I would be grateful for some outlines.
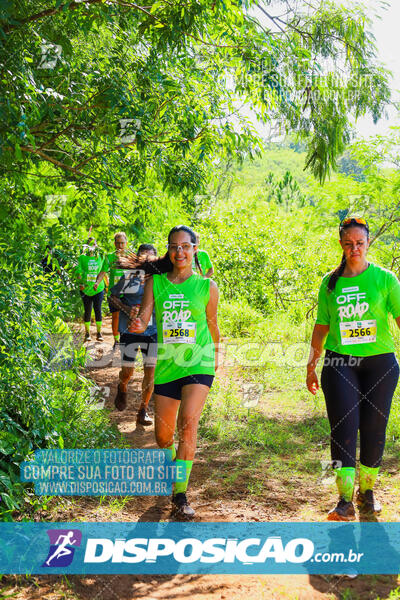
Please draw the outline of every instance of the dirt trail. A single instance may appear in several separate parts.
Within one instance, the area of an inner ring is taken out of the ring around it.
[[[218,599],[240,600],[277,599],[309,600],[326,599],[386,599],[393,590],[399,589],[399,594],[391,597],[400,598],[400,580],[395,576],[360,576],[351,580],[345,577],[296,575],[284,576],[201,575],[145,576],[109,575],[105,576],[71,576],[67,579],[54,576],[33,577],[27,580],[9,577],[4,580],[4,595],[0,592],[0,598],[13,598],[27,600],[131,600],[180,599],[191,598],[195,600]],[[285,490],[284,484],[268,491],[268,501],[263,503],[251,501],[245,487],[239,486],[234,498],[225,498],[218,495],[218,489],[210,489],[210,472],[223,467],[225,456],[214,461],[206,460],[205,449],[200,442],[192,473],[190,485],[190,500],[196,510],[196,520],[206,522],[218,521],[231,522],[266,521],[294,521],[299,519],[296,509],[310,491],[299,489],[294,499]],[[115,504],[111,501],[100,506],[97,498],[81,498],[74,502],[59,498],[51,513],[51,520],[58,521],[170,521],[170,500],[166,497],[134,497]],[[155,448],[154,428],[136,425],[136,414],[140,401],[141,370],[136,371],[129,385],[127,410],[121,412],[115,411],[113,403],[117,386],[119,368],[111,365],[98,369],[90,369],[90,376],[101,386],[110,387],[110,393],[105,405],[113,411],[111,417],[132,448]],[[110,320],[106,318],[103,331],[104,343],[89,343],[89,351],[111,355],[112,339]],[[310,520],[321,520],[326,515],[320,493]],[[153,407],[150,401],[149,413],[153,415]],[[42,518],[50,518],[43,514]]]

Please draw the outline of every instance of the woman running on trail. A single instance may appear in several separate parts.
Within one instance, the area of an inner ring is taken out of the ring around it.
[[[129,327],[132,318],[137,315],[144,292],[144,271],[140,269],[124,270],[124,276],[114,285],[110,299],[110,304],[120,311],[119,325],[122,365],[119,375],[119,384],[114,403],[118,410],[125,410],[127,402],[127,387],[134,370],[134,365],[139,348],[142,350],[144,374],[142,382],[141,404],[137,414],[137,423],[146,426],[153,423],[147,412],[148,404],[154,389],[154,374],[157,352],[157,329],[154,311],[147,328],[143,334],[131,333]],[[157,249],[152,244],[141,244],[137,253],[139,263],[155,259],[157,255]]]
[[[307,388],[314,396],[319,386],[315,368],[325,346],[326,351],[321,376],[321,386],[324,394],[331,431],[331,454],[339,495],[338,505],[328,513],[328,520],[346,521],[355,519],[355,510],[352,502],[355,482],[356,448],[358,429],[360,433],[359,489],[357,495],[357,503],[362,513],[378,513],[382,508],[374,497],[373,488],[381,463],[385,442],[385,433],[393,395],[398,381],[399,368],[394,352],[394,344],[389,328],[388,313],[391,313],[400,328],[400,284],[396,276],[390,271],[367,261],[366,257],[369,244],[369,227],[364,218],[347,218],[339,225],[340,243],[343,250],[342,262],[335,270],[324,277],[319,291],[317,320],[312,335],[310,356],[307,368]]]
[[[104,292],[104,281],[100,285],[94,288],[97,276],[101,269],[103,263],[103,259],[100,255],[96,240],[90,237],[86,246],[84,246],[84,253],[79,257],[76,272],[80,281],[80,293],[84,307],[84,311],[85,341],[91,341],[90,330],[90,324],[92,308],[94,308],[97,332],[96,341],[102,341],[103,339],[101,332],[102,320],[102,303]]]
[[[109,273],[108,293],[108,302],[112,320],[112,331],[114,339],[114,349],[120,340],[119,325],[119,309],[114,304],[110,302],[110,298],[113,288],[124,274],[124,272],[118,264],[119,257],[124,255],[127,245],[127,235],[123,232],[119,232],[115,234],[114,239],[115,251],[106,255],[100,272],[95,283],[94,288],[96,291],[105,276],[105,275]]]
[[[137,334],[145,331],[155,306],[158,342],[154,395],[155,403],[155,435],[159,447],[171,450],[177,464],[186,466],[186,482],[176,482],[172,499],[174,512],[182,517],[189,519],[194,517],[195,511],[188,503],[186,493],[196,448],[198,423],[206,398],[211,387],[218,364],[219,331],[217,321],[218,288],[214,282],[193,272],[192,262],[197,252],[196,235],[189,227],[182,225],[173,228],[168,234],[167,254],[162,258],[148,265],[147,272],[153,274],[146,283],[140,310],[133,322],[133,329]],[[176,452],[173,440],[177,421],[178,447]]]

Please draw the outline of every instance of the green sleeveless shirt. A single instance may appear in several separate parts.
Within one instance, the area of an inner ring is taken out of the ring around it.
[[[168,281],[167,274],[153,275],[153,289],[155,304],[158,343],[157,356],[157,363],[155,373],[155,384],[167,383],[190,375],[203,374],[215,375],[215,347],[208,326],[206,318],[206,308],[210,295],[210,281],[195,273],[184,282],[177,284]]]

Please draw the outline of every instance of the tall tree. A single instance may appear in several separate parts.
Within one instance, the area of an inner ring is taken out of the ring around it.
[[[173,190],[199,190],[215,154],[232,155],[256,150],[257,134],[238,108],[238,102],[249,104],[264,122],[278,121],[286,131],[294,131],[309,144],[306,166],[322,180],[349,139],[351,114],[357,116],[370,112],[376,120],[381,114],[389,96],[386,74],[376,63],[376,53],[362,4],[347,9],[327,0],[311,0],[299,9],[295,1],[209,0],[149,0],[143,6],[127,0],[4,0],[0,9],[0,54],[2,95],[0,100],[1,170],[3,177],[21,181],[41,163],[53,166],[49,174],[74,182],[90,192],[101,186],[113,194],[124,185],[136,187],[143,183],[149,168],[164,186]],[[235,114],[236,124],[229,119]]]

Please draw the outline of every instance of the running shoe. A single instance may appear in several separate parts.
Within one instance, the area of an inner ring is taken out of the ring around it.
[[[374,498],[373,490],[367,490],[363,493],[358,489],[356,500],[358,506],[360,511],[364,513],[380,513],[382,509],[381,503]]]
[[[99,341],[103,341],[104,339],[101,333],[102,332],[98,332],[96,336],[96,340]]]
[[[90,333],[86,333],[85,336],[85,342],[87,342],[91,341],[91,338]]]
[[[145,408],[141,408],[138,410],[137,417],[137,423],[146,426],[152,425],[153,423],[152,419],[149,416]]]
[[[195,516],[195,512],[193,508],[189,504],[187,500],[186,494],[182,492],[173,495],[172,499],[173,507],[173,513],[177,516],[182,517],[186,519],[191,519]]]
[[[331,521],[348,521],[355,520],[355,511],[354,507],[353,502],[347,502],[344,498],[340,498],[335,508],[329,511],[327,519]]]
[[[127,404],[127,392],[125,392],[121,390],[119,384],[118,386],[117,393],[114,402],[115,407],[120,411],[122,411],[126,408]]]

